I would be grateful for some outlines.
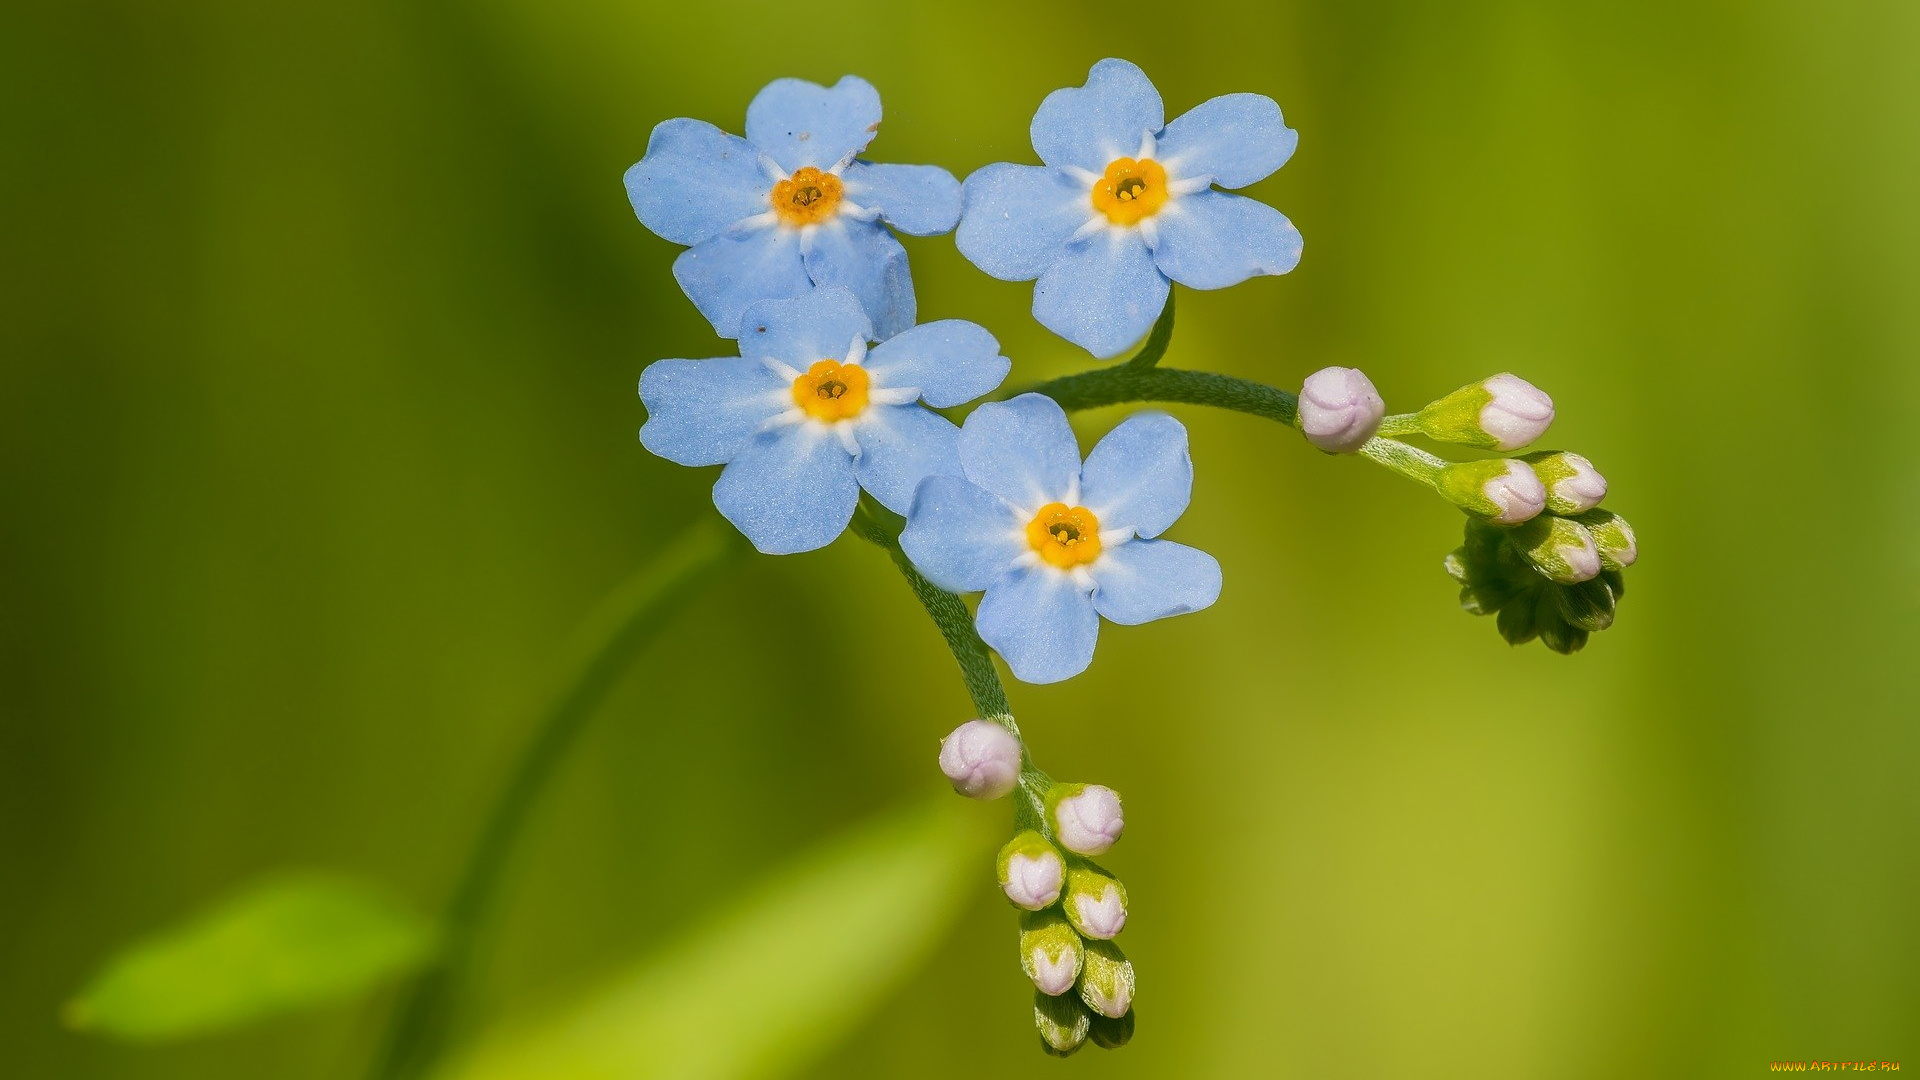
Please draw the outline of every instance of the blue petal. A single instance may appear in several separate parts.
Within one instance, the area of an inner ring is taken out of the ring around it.
[[[1054,501],[1076,500],[1080,466],[1078,446],[1063,409],[1051,398],[1029,392],[1005,402],[983,403],[966,418],[960,437],[959,452],[966,479],[1012,503],[1017,511],[1030,513]]]
[[[801,423],[760,435],[729,463],[712,490],[715,505],[763,554],[789,554],[821,548],[841,534],[851,519],[859,493],[853,460],[831,430],[822,425]]]
[[[964,208],[955,239],[962,254],[988,275],[1007,281],[1032,280],[1063,256],[1069,239],[1093,214],[1088,187],[1060,170],[998,162],[970,174],[963,187]]]
[[[1163,308],[1170,285],[1136,230],[1115,230],[1093,236],[1042,273],[1034,291],[1033,314],[1044,326],[1101,358],[1113,358],[1144,336]]]
[[[840,218],[814,229],[805,251],[805,266],[813,281],[820,286],[837,285],[852,289],[871,319],[875,335],[882,341],[914,325],[916,299],[904,247],[879,223]]]
[[[1146,134],[1159,132],[1164,125],[1164,109],[1158,91],[1139,68],[1128,61],[1109,58],[1094,64],[1083,87],[1058,89],[1046,97],[1033,118],[1030,131],[1033,147],[1045,163],[1056,168],[1076,167],[1100,173],[1113,158],[1136,155]]]
[[[855,161],[844,174],[846,198],[865,209],[877,211],[883,219],[901,232],[922,236],[941,234],[952,230],[959,218],[962,200],[961,184],[946,170],[935,166],[880,164]]]
[[[1221,567],[1210,554],[1172,541],[1136,539],[1107,548],[1091,568],[1097,586],[1092,600],[1102,616],[1120,625],[1134,625],[1206,608],[1218,599],[1222,582]]]
[[[1153,257],[1161,272],[1181,284],[1198,289],[1215,289],[1234,285],[1252,276],[1285,274],[1298,264],[1302,248],[1301,234],[1284,215],[1265,204],[1242,196],[1209,190],[1177,198],[1157,217],[1158,231]]]
[[[723,338],[738,337],[742,317],[749,306],[761,300],[799,296],[811,288],[795,232],[770,226],[749,232],[725,231],[683,252],[673,263],[673,273],[685,293]]]
[[[1087,457],[1082,473],[1082,504],[1094,513],[1103,529],[1130,528],[1141,537],[1154,537],[1172,525],[1186,509],[1191,495],[1193,472],[1186,431],[1181,423],[1165,413],[1145,412],[1133,415],[1102,438]]]
[[[915,490],[923,479],[937,474],[957,478],[961,472],[957,451],[958,429],[952,422],[916,404],[871,407],[853,429],[862,453],[856,463],[859,484],[890,510],[905,515],[912,507]]]
[[[998,387],[1010,370],[1010,359],[999,354],[998,341],[981,326],[962,320],[942,320],[913,327],[875,347],[864,362],[876,387],[916,387],[924,401],[937,408],[949,408],[975,399]]]
[[[759,154],[747,141],[702,121],[682,118],[665,121],[654,128],[644,157],[625,172],[625,184],[633,207],[640,221],[659,236],[676,244],[694,245],[713,237],[743,219],[768,211],[771,180],[759,164]]]
[[[790,387],[757,360],[733,357],[703,360],[668,359],[652,363],[642,374],[639,389],[649,415],[640,432],[641,443],[651,452],[682,465],[701,466],[725,463],[740,453],[765,421],[791,407]]]
[[[1027,683],[1054,683],[1080,674],[1091,664],[1098,633],[1098,616],[1089,594],[1068,574],[1049,567],[1017,569],[989,586],[978,607],[975,625],[983,640],[1001,654],[1016,677]]]
[[[954,592],[978,592],[997,581],[1029,550],[1021,535],[1023,524],[1005,500],[979,486],[956,477],[934,475],[919,484],[900,543],[904,551],[922,574],[939,587]]]
[[[1170,123],[1158,140],[1157,157],[1170,172],[1180,177],[1207,175],[1222,188],[1238,188],[1257,182],[1279,169],[1294,153],[1299,133],[1285,125],[1279,105],[1269,97],[1241,92],[1210,99]]]
[[[763,301],[748,308],[739,325],[741,354],[752,359],[772,359],[802,372],[821,359],[843,360],[856,340],[864,343],[872,339],[872,326],[857,298],[843,287],[819,288],[790,299]]]
[[[864,149],[873,140],[882,116],[879,95],[873,86],[857,76],[847,75],[830,88],[795,78],[778,79],[763,88],[748,107],[745,132],[748,141],[790,173],[806,166],[829,170]]]

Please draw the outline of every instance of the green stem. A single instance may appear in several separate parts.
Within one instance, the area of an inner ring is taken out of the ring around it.
[[[405,992],[370,1076],[379,1080],[399,1080],[425,1075],[446,1044],[459,995],[474,964],[477,942],[490,913],[509,854],[566,753],[613,684],[687,598],[743,548],[735,535],[714,522],[705,521],[688,529],[641,571],[612,592],[580,631],[568,675],[539,718],[536,730],[496,799],[442,916],[442,949],[434,967],[420,975]]]
[[[1135,367],[1131,363],[1057,378],[1034,387],[1030,391],[1051,397],[1069,412],[1108,405],[1133,402],[1175,402],[1222,408],[1263,417],[1291,427],[1296,423],[1296,395],[1265,384],[1218,373],[1154,367]]]
[[[1028,391],[1049,396],[1069,412],[1115,404],[1138,402],[1169,402],[1204,405],[1263,417],[1290,427],[1297,427],[1297,395],[1265,384],[1217,373],[1153,367],[1138,367],[1131,361],[1122,365],[1058,378],[1033,387]],[[1358,451],[1359,455],[1430,488],[1447,461],[1384,435],[1373,438]],[[1404,425],[1395,423],[1394,433],[1403,433]]]
[[[1439,472],[1451,463],[1444,459],[1397,440],[1376,436],[1356,451],[1362,456],[1430,488],[1435,486]]]
[[[1038,767],[1014,717],[989,649],[976,631],[973,616],[959,597],[932,584],[916,569],[899,544],[899,536],[905,521],[864,495],[852,525],[857,534],[887,552],[942,635],[959,668],[976,711],[983,718],[999,724],[1020,740],[1022,759],[1020,782],[1021,797],[1016,803],[1016,829],[1037,829],[1051,839],[1052,832],[1045,819],[1044,797],[1054,780]]]

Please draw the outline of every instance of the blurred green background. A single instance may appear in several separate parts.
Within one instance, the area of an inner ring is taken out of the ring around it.
[[[1292,385],[1327,363],[1361,365],[1402,410],[1484,374],[1513,369],[1555,394],[1562,418],[1550,440],[1598,461],[1643,545],[1619,624],[1574,658],[1514,648],[1458,609],[1439,560],[1458,542],[1459,515],[1413,486],[1257,419],[1190,410],[1197,498],[1174,535],[1221,558],[1227,589],[1210,613],[1106,633],[1091,671],[1067,685],[1013,691],[1042,764],[1126,794],[1129,836],[1108,861],[1132,889],[1141,1033],[1125,1051],[1042,1058],[989,861],[1007,807],[953,804],[976,825],[959,921],[833,1046],[785,1061],[806,1076],[1738,1077],[1780,1058],[1920,1060],[1920,262],[1920,7],[1906,1],[1562,4],[690,4],[76,2],[0,12],[0,496],[0,1073],[27,1078],[316,1078],[359,1074],[392,993],[177,1046],[135,1048],[62,1030],[59,1005],[119,946],[274,868],[325,865],[384,881],[424,911],[440,903],[574,624],[708,504],[713,471],[677,468],[641,450],[636,377],[652,358],[727,353],[671,281],[673,249],[634,222],[619,181],[660,119],[695,115],[737,131],[748,99],[771,77],[867,76],[889,116],[871,158],[971,169],[1031,158],[1026,123],[1040,99],[1109,54],[1140,62],[1176,114],[1220,92],[1270,93],[1302,136],[1295,160],[1251,192],[1289,213],[1308,240],[1296,273],[1184,297],[1170,362]],[[567,764],[517,856],[478,992],[480,1021],[528,1015],[648,954],[784,861],[857,820],[940,791],[935,740],[969,713],[949,657],[884,558],[850,538],[813,555],[748,561],[636,664]],[[1030,287],[985,279],[943,238],[908,240],[924,318],[970,317],[996,332],[1024,382],[1087,363],[1029,317]],[[787,973],[746,968],[715,1033],[781,1008]],[[1119,418],[1084,416],[1089,440]]]

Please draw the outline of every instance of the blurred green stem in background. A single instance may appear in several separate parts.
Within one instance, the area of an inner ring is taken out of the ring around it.
[[[439,959],[404,991],[384,1047],[369,1075],[380,1080],[403,1080],[425,1074],[442,1050],[502,873],[514,843],[585,723],[634,657],[657,634],[685,600],[746,549],[737,533],[708,517],[687,529],[644,568],[612,592],[577,634],[573,660],[495,802],[441,919],[442,949]]]

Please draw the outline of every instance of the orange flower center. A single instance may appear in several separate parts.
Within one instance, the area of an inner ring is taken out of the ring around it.
[[[792,395],[796,404],[811,417],[827,423],[857,417],[866,409],[869,401],[869,374],[860,366],[824,359],[815,363],[792,383]]]
[[[1093,185],[1091,196],[1093,206],[1116,225],[1132,225],[1158,212],[1167,201],[1168,193],[1165,170],[1157,161],[1150,159],[1137,160],[1122,156],[1110,162],[1101,178]]]
[[[1095,515],[1084,507],[1068,507],[1065,503],[1055,502],[1042,507],[1026,528],[1026,537],[1030,546],[1045,562],[1062,569],[1069,569],[1092,562],[1100,555],[1099,523]]]
[[[797,227],[818,224],[830,218],[836,213],[843,196],[843,184],[839,177],[809,166],[798,169],[789,178],[775,182],[770,197],[774,211],[784,224]]]

